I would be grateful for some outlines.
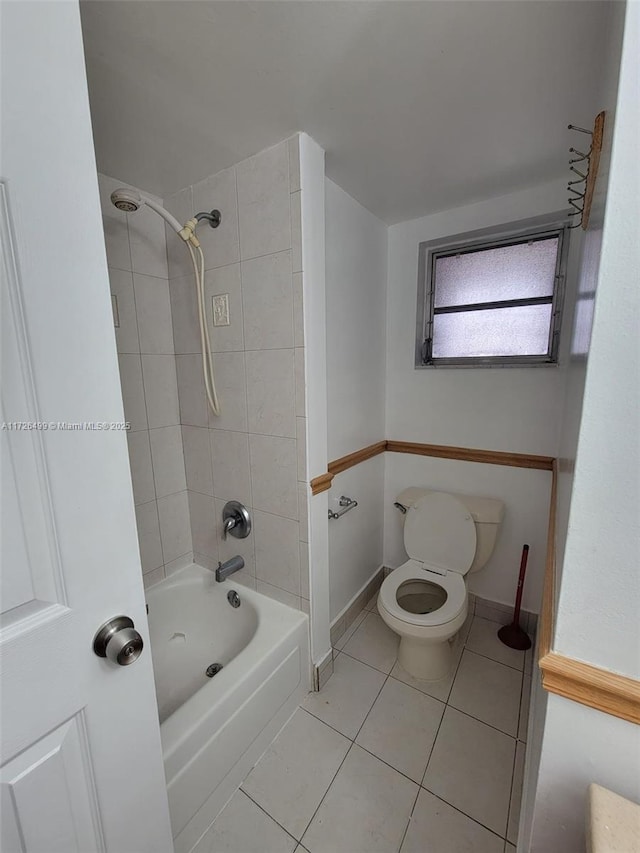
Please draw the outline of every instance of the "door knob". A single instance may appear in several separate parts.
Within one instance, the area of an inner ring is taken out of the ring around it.
[[[144,644],[141,635],[135,630],[133,621],[127,616],[117,616],[106,622],[100,627],[94,638],[93,649],[96,655],[107,658],[114,663],[123,666],[129,665],[137,660],[142,652]]]

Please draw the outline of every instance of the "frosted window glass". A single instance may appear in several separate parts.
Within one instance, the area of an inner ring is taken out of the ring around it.
[[[552,296],[554,288],[558,238],[554,237],[530,243],[524,243],[436,258],[435,265],[435,307],[450,306],[523,298]]]
[[[552,308],[551,304],[544,304],[495,309],[491,309],[436,315],[434,319],[433,358],[546,355],[548,351],[549,335]]]

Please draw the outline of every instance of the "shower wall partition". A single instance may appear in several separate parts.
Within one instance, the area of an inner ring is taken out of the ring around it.
[[[144,581],[152,584],[192,560],[209,568],[237,553],[245,558],[245,569],[233,577],[269,596],[308,612],[309,597],[304,346],[302,303],[301,198],[299,167],[299,135],[162,200],[167,209],[182,222],[198,210],[221,209],[223,222],[215,231],[202,224],[197,232],[206,257],[206,306],[222,413],[217,418],[208,410],[204,389],[194,281],[187,251],[172,231],[165,236],[163,222],[148,209],[126,216],[109,204],[109,193],[122,182],[100,176],[100,184],[126,417],[131,421],[129,445]],[[251,511],[255,527],[247,540],[221,538],[221,513],[225,501],[241,500]],[[213,297],[228,295],[229,324],[213,326]]]

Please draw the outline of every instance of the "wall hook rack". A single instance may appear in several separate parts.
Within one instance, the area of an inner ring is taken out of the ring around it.
[[[603,110],[596,117],[593,130],[589,130],[575,125],[569,124],[567,129],[589,135],[592,139],[589,151],[585,153],[574,147],[570,147],[569,153],[577,156],[569,160],[570,171],[578,177],[568,182],[567,190],[575,195],[567,199],[573,210],[569,213],[569,217],[578,217],[576,223],[570,226],[571,229],[582,227],[585,231],[588,226],[599,163],[602,145],[605,115]],[[586,173],[575,167],[575,163],[586,163]]]

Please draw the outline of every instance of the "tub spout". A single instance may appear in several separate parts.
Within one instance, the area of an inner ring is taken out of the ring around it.
[[[216,581],[221,582],[231,575],[243,568],[245,564],[244,560],[241,556],[237,555],[222,563],[220,561],[215,572]]]

